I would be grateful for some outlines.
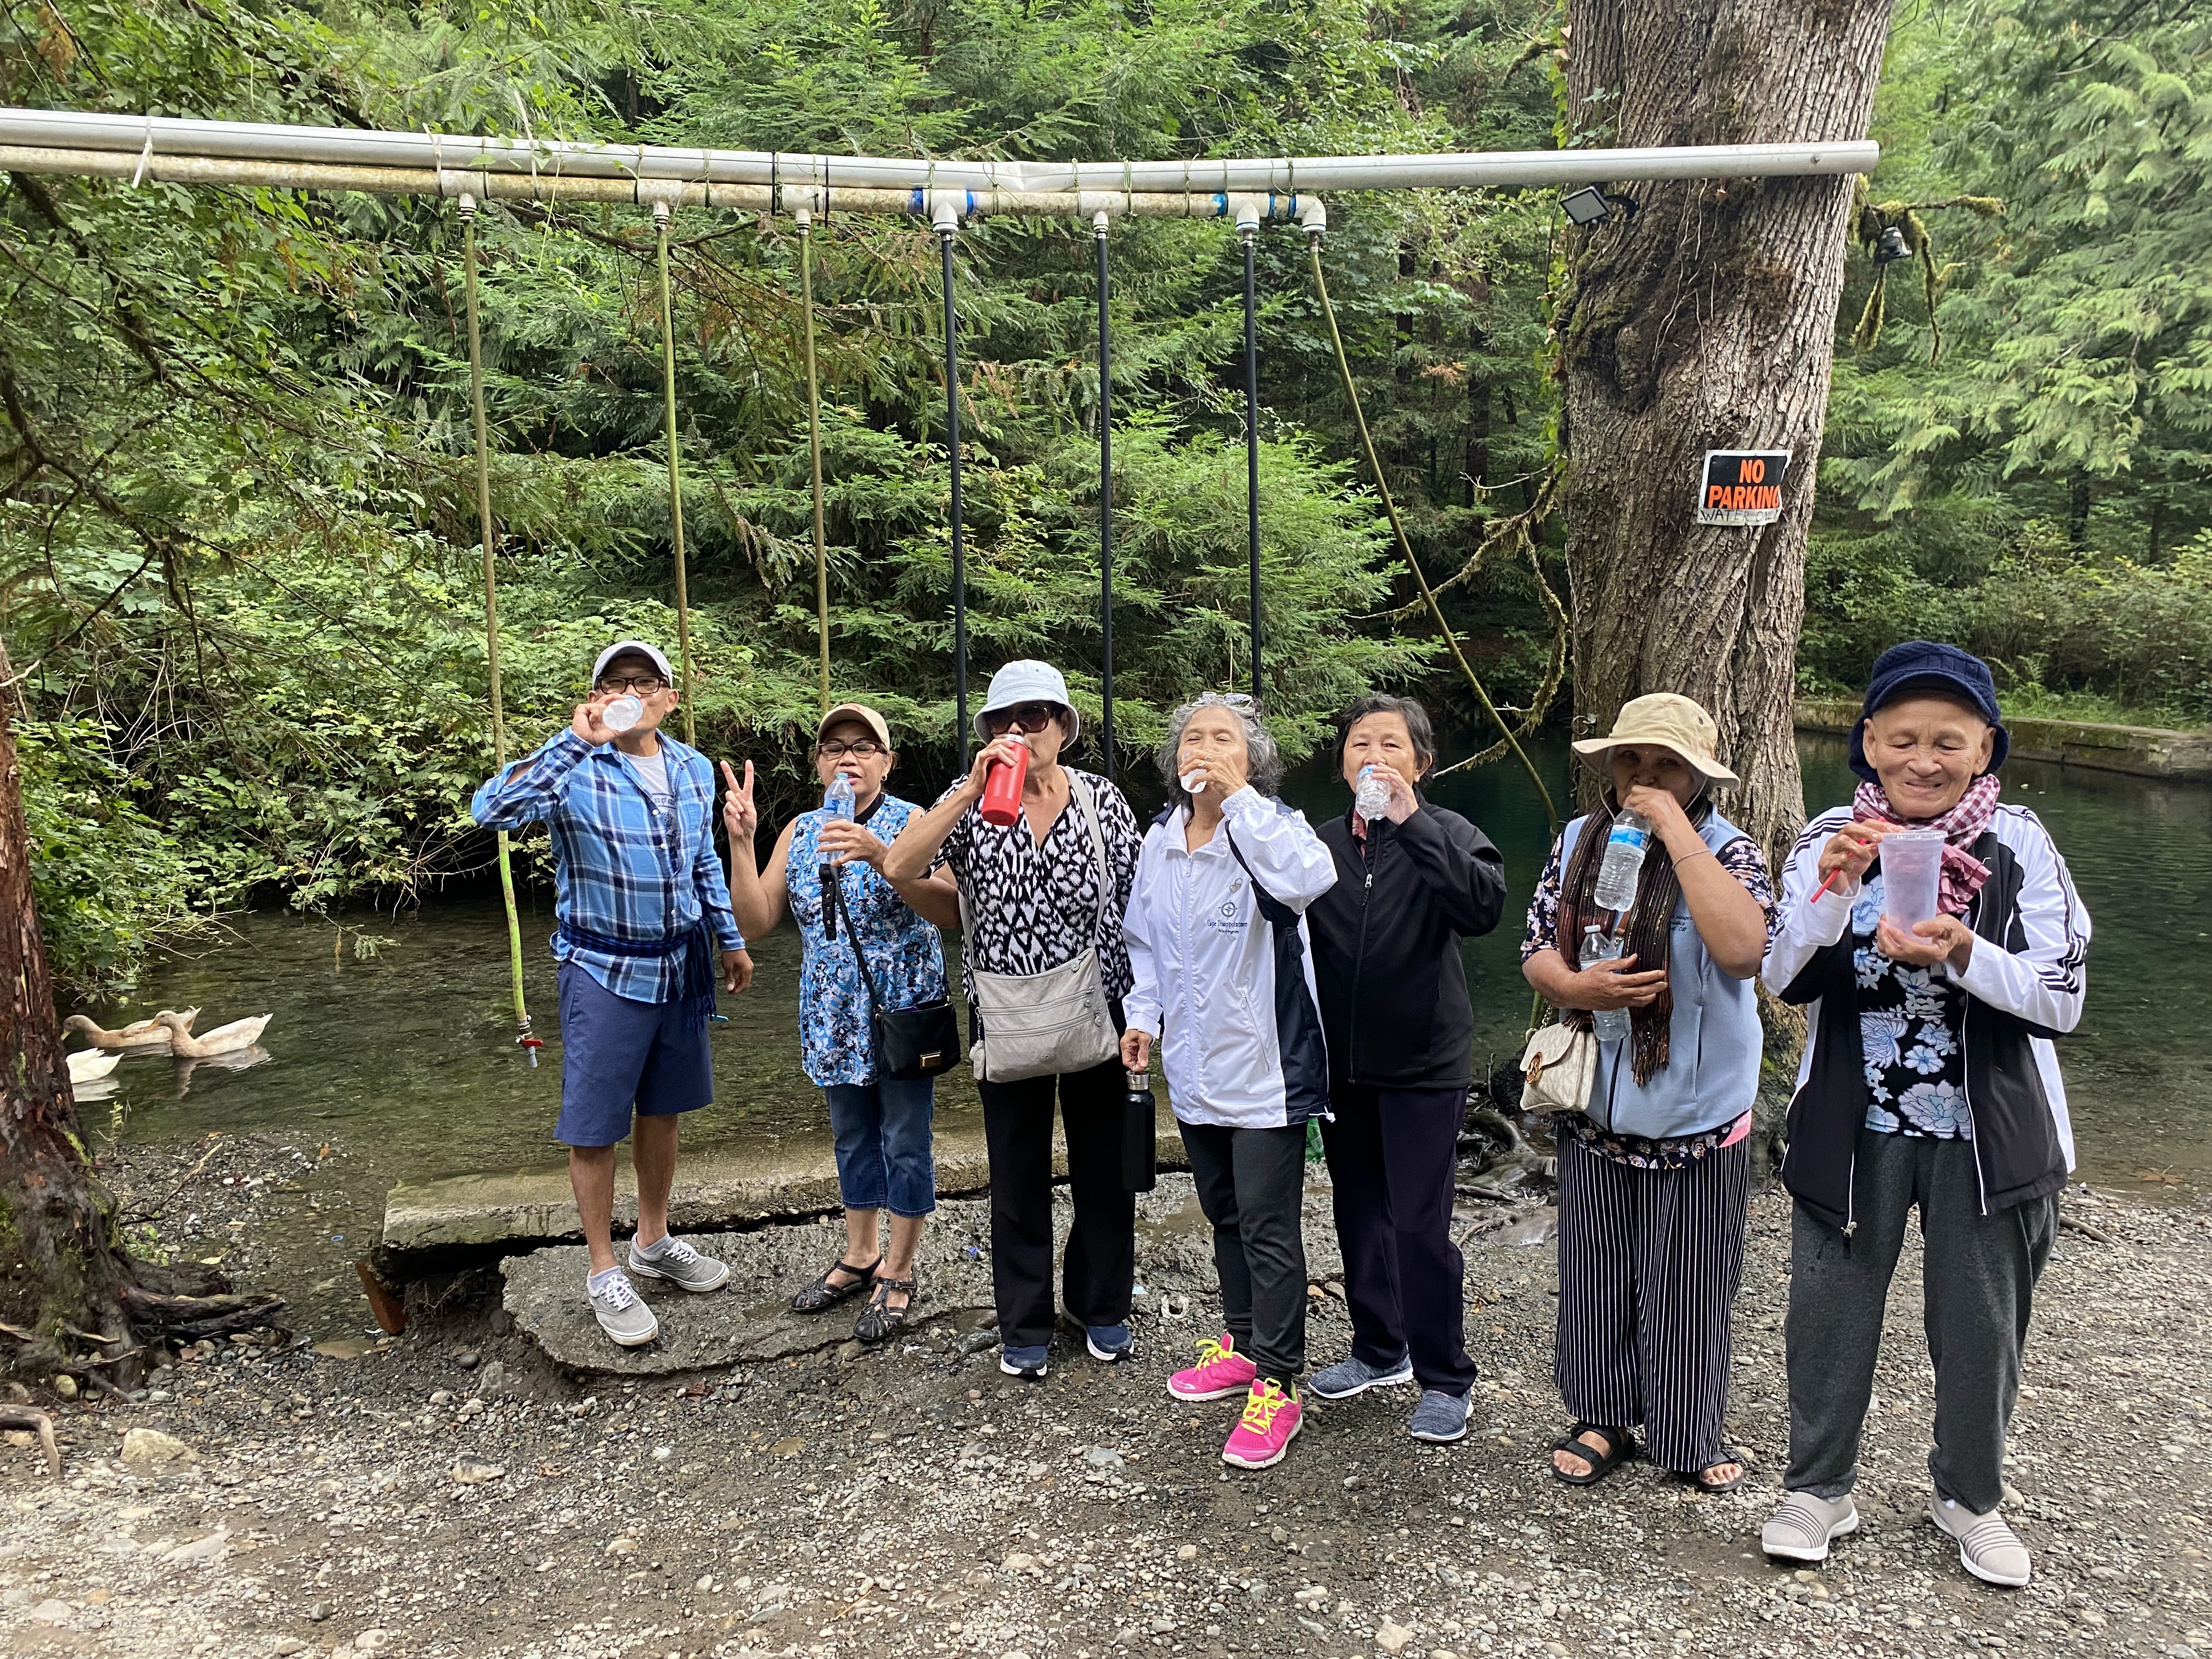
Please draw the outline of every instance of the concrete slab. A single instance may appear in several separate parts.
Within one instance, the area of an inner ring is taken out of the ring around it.
[[[504,1308],[556,1364],[580,1374],[643,1377],[763,1363],[848,1343],[861,1304],[854,1299],[816,1316],[792,1315],[787,1300],[833,1259],[843,1244],[842,1222],[822,1218],[691,1237],[699,1249],[729,1263],[732,1277],[721,1290],[700,1297],[643,1279],[637,1285],[662,1322],[657,1340],[640,1348],[619,1349],[599,1331],[581,1291],[589,1259],[581,1245],[545,1248],[504,1261]],[[921,1297],[917,1317],[890,1346],[918,1345],[941,1358],[964,1345],[995,1344],[986,1199],[957,1199],[941,1204],[926,1234],[919,1267]],[[1170,1172],[1138,1202],[1137,1269],[1139,1334],[1174,1331],[1178,1340],[1212,1334],[1188,1326],[1188,1297],[1216,1289],[1210,1236],[1188,1176]],[[1340,1278],[1342,1267],[1331,1218],[1329,1189],[1317,1166],[1310,1171],[1304,1215],[1308,1276],[1316,1282]],[[1063,1245],[1073,1212],[1064,1188],[1054,1200],[1055,1234]]]
[[[582,1237],[565,1166],[465,1176],[393,1187],[387,1197],[381,1264],[392,1276],[405,1278],[410,1268],[513,1252]],[[840,1208],[833,1150],[826,1137],[809,1135],[688,1152],[682,1157],[672,1205],[672,1221],[679,1232],[717,1232],[769,1221],[824,1214]],[[988,1158],[979,1115],[939,1115],[934,1151],[939,1195],[979,1193],[988,1188]],[[1182,1145],[1164,1094],[1158,1112],[1158,1160],[1164,1170],[1185,1167]],[[625,1161],[618,1171],[615,1221],[618,1233],[635,1224],[635,1176]],[[1054,1174],[1066,1174],[1064,1139],[1055,1132]]]

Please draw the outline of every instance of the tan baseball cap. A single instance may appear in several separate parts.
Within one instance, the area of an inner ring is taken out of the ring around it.
[[[1593,759],[1605,755],[1616,746],[1636,744],[1659,746],[1671,750],[1711,782],[1735,785],[1741,781],[1735,774],[1719,762],[1713,752],[1717,738],[1717,726],[1711,715],[1693,700],[1678,694],[1656,693],[1635,698],[1621,707],[1612,733],[1606,738],[1578,740],[1571,744],[1577,753]]]
[[[833,725],[846,720],[857,720],[866,726],[887,751],[893,747],[887,723],[879,712],[866,705],[848,702],[832,708],[823,714],[817,724],[817,744]]]

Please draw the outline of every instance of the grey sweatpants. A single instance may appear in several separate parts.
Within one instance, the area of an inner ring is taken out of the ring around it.
[[[1924,1243],[1924,1329],[1936,1374],[1935,1446],[1928,1463],[1936,1491],[1978,1515],[1999,1507],[2005,1434],[2016,1398],[2034,1286],[2051,1254],[2058,1221],[2056,1194],[1983,1216],[1972,1143],[1860,1129],[1853,1190],[1856,1230],[1849,1237],[1797,1206],[1793,1218],[1792,1263],[1786,1334],[1790,1413],[1790,1458],[1784,1485],[1833,1501],[1852,1490],[1882,1331],[1884,1304],[1904,1238],[1908,1211],[1918,1206]]]

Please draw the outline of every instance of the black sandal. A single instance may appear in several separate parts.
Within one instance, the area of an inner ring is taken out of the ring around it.
[[[808,1314],[819,1313],[863,1291],[868,1286],[876,1268],[882,1265],[882,1257],[869,1264],[857,1267],[844,1261],[842,1256],[816,1280],[794,1296],[790,1305],[793,1313]],[[851,1283],[840,1285],[830,1284],[831,1278],[841,1271],[855,1276]]]
[[[1710,1494],[1719,1494],[1733,1492],[1743,1485],[1749,1474],[1749,1465],[1742,1457],[1729,1456],[1698,1470],[1677,1474],[1677,1478],[1698,1491]],[[1731,1462],[1736,1465],[1738,1472],[1735,1477],[1725,1480],[1708,1480],[1713,1469]]]
[[[856,1322],[854,1335],[864,1344],[874,1344],[886,1340],[906,1324],[918,1298],[918,1276],[904,1280],[885,1278],[876,1279],[871,1300]],[[903,1292],[909,1298],[904,1307],[892,1310],[888,1304],[887,1292]]]
[[[1553,1443],[1552,1449],[1554,1453],[1565,1451],[1591,1466],[1585,1473],[1578,1474],[1562,1470],[1554,1460],[1549,1464],[1553,1474],[1560,1482],[1582,1487],[1596,1484],[1633,1454],[1635,1447],[1632,1437],[1626,1430],[1577,1422],[1571,1426],[1567,1435]],[[1580,1438],[1587,1433],[1601,1436],[1607,1443],[1602,1451]]]

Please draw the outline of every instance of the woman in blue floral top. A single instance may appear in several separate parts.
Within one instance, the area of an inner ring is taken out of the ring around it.
[[[854,1333],[863,1341],[881,1341],[904,1323],[915,1294],[915,1258],[927,1217],[936,1206],[932,1141],[934,1081],[878,1078],[869,1003],[854,950],[864,949],[877,994],[885,1009],[907,1007],[946,995],[939,926],[957,922],[957,892],[941,878],[893,881],[882,872],[887,848],[917,808],[883,788],[896,760],[884,717],[866,706],[850,702],[829,710],[819,724],[813,759],[824,788],[841,774],[851,781],[856,811],[849,822],[819,808],[797,816],[781,833],[764,872],[751,849],[759,823],[749,761],[742,784],[726,762],[724,818],[732,845],[732,908],[749,939],[768,933],[789,912],[804,938],[799,1017],[805,1071],[828,1095],[848,1242],[837,1261],[793,1300],[795,1311],[819,1312],[873,1286]],[[832,937],[824,872],[835,872],[842,910]],[[880,1212],[890,1211],[889,1247],[878,1248]]]

